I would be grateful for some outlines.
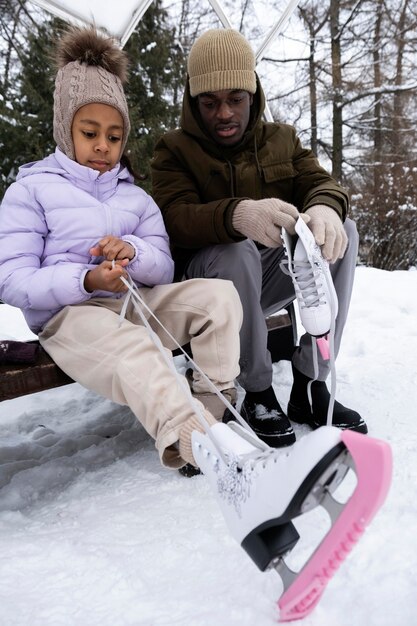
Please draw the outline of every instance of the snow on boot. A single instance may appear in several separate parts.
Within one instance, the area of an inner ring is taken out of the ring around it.
[[[253,392],[247,391],[240,410],[241,415],[259,438],[270,446],[276,448],[290,445],[295,442],[295,434],[291,425],[287,417],[284,413],[276,397],[272,385],[265,390],[260,392]]]
[[[192,435],[193,456],[210,483],[231,533],[261,570],[275,568],[282,578],[284,591],[279,601],[281,622],[304,618],[316,605],[328,582],[384,501],[391,480],[391,456],[389,446],[383,442],[349,431],[342,431],[334,427],[324,426],[302,438],[289,448],[276,450],[268,447],[236,422],[212,425],[207,434],[194,431]],[[298,572],[291,571],[285,563],[284,556],[294,549],[300,537],[292,520],[320,505],[325,507],[331,518],[332,526],[310,558]],[[348,501],[342,504],[331,495],[344,479],[350,468],[357,474],[357,485]]]
[[[288,259],[288,270],[284,269],[292,278],[299,307],[301,322],[306,331],[314,337],[320,337],[325,335],[330,331],[332,319],[337,318],[338,302],[329,268],[329,263],[324,259],[311,231],[300,217],[296,223],[295,228],[298,238],[294,247],[293,238],[282,228],[282,236]]]

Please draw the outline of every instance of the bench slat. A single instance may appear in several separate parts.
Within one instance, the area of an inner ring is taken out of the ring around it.
[[[0,401],[7,400],[72,383],[72,379],[61,370],[40,345],[39,355],[35,364],[0,364]],[[294,349],[294,330],[290,315],[284,314],[276,316],[265,319],[268,329],[268,349],[270,350],[273,362],[291,359]]]
[[[25,395],[68,384],[75,382],[62,371],[40,346],[39,356],[35,364],[4,364],[0,365],[0,401],[6,400]]]

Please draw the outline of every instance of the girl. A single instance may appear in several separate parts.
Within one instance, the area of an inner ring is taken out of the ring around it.
[[[138,288],[144,301],[181,345],[190,342],[195,360],[210,379],[231,400],[235,395],[234,380],[238,373],[239,343],[238,336],[241,319],[240,301],[231,283],[220,280],[195,280],[172,285],[173,263],[161,214],[151,197],[135,185],[123,155],[130,129],[128,109],[122,84],[126,77],[127,59],[113,41],[90,29],[71,28],[62,38],[57,47],[58,70],[55,83],[53,118],[56,151],[44,159],[21,167],[16,181],[7,191],[0,209],[0,297],[9,304],[21,308],[31,330],[39,335],[40,343],[62,369],[82,385],[118,403],[127,404],[154,439],[163,464],[174,469],[193,462],[190,440],[192,430],[201,427],[193,410],[133,306],[128,307],[123,325],[118,324],[127,286],[121,279],[130,277]],[[212,410],[203,414],[210,425],[222,417],[225,407],[196,371],[192,391]],[[150,323],[161,336],[164,346],[170,350],[176,347],[151,318]]]

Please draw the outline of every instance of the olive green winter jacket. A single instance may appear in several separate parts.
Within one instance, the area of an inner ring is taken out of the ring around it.
[[[188,83],[184,97],[181,121],[181,128],[166,133],[157,143],[152,162],[153,197],[161,210],[171,242],[177,277],[181,275],[187,261],[197,249],[208,245],[229,243],[245,239],[232,227],[232,213],[237,203],[243,199],[260,199],[268,197],[276,197],[293,204],[302,212],[315,204],[325,204],[335,209],[344,221],[348,208],[348,194],[319,164],[312,151],[303,147],[292,126],[279,123],[267,123],[261,120],[264,107],[264,95],[258,79],[258,86],[252,106],[251,118],[245,135],[237,146],[226,148],[213,141],[205,131],[194,99],[189,94]]]

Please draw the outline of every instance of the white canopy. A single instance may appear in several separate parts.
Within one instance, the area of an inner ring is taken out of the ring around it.
[[[98,28],[106,31],[119,40],[123,48],[131,34],[153,0],[124,0],[120,3],[113,0],[30,0],[35,4],[67,22],[82,25],[89,25],[93,24]],[[259,63],[276,36],[280,34],[297,6],[300,0],[288,0],[286,7],[278,20],[270,29],[256,53],[256,58]],[[233,27],[224,8],[218,0],[208,0],[225,29]],[[267,107],[265,113],[267,119],[272,120],[272,115]]]
[[[153,0],[124,0],[120,2],[112,0],[31,0],[35,4],[67,22],[83,25],[89,25],[93,24],[97,27],[106,31],[113,36],[120,40],[122,47],[126,44],[127,40]]]

